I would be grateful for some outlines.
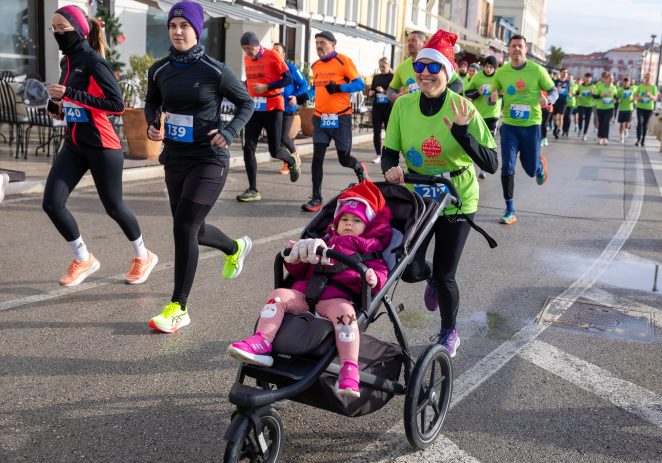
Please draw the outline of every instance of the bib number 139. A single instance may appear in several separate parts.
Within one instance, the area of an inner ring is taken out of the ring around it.
[[[165,137],[170,140],[179,142],[192,143],[193,141],[193,115],[185,115],[166,113],[165,122]]]

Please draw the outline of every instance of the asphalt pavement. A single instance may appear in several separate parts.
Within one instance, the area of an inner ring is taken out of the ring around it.
[[[605,147],[571,138],[554,141],[545,149],[550,175],[548,183],[540,187],[518,167],[514,190],[519,221],[510,227],[496,223],[504,208],[498,173],[481,182],[481,204],[476,221],[500,243],[493,251],[477,233],[471,233],[457,273],[461,296],[458,328],[462,343],[453,362],[455,381],[452,403],[439,440],[425,452],[411,452],[402,431],[403,401],[399,396],[375,414],[352,419],[292,403],[282,409],[286,438],[284,462],[531,462],[662,462],[662,275],[653,292],[655,268],[662,260],[662,156],[654,150],[615,143]],[[158,254],[161,261],[145,285],[127,286],[120,281],[130,267],[131,249],[119,227],[105,214],[93,187],[77,188],[69,202],[86,242],[102,268],[78,288],[59,288],[57,280],[71,258],[70,251],[41,209],[39,195],[12,195],[0,207],[0,351],[0,462],[29,462],[200,462],[221,461],[232,407],[227,399],[238,365],[224,353],[228,343],[248,335],[273,284],[273,258],[287,240],[296,236],[312,216],[299,209],[310,193],[310,158],[304,158],[302,179],[296,185],[274,171],[280,166],[274,162],[259,165],[258,185],[264,199],[254,203],[239,203],[233,198],[247,187],[244,170],[232,168],[223,194],[207,220],[233,237],[249,234],[255,245],[238,280],[224,281],[220,278],[221,254],[203,247],[190,302],[192,324],[172,335],[152,333],[146,323],[169,300],[173,276],[172,225],[162,178],[125,182],[125,199],[140,221],[147,247]],[[415,352],[422,352],[439,326],[439,315],[423,308],[423,284],[400,284],[393,300],[406,303],[402,319]],[[356,178],[350,170],[340,167],[332,150],[325,162],[324,192],[328,199]],[[369,333],[389,341],[395,340],[386,316],[370,327]],[[370,144],[355,146],[355,155],[368,162],[374,156]],[[368,163],[370,173],[378,178],[378,166]]]

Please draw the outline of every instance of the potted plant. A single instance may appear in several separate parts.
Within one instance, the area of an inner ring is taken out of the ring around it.
[[[125,136],[128,146],[128,159],[155,159],[160,155],[162,146],[161,141],[152,141],[147,136],[147,124],[144,113],[144,105],[147,89],[147,73],[150,66],[154,63],[154,59],[148,53],[140,56],[131,56],[129,60],[130,70],[127,74],[127,79],[120,84],[124,93],[125,104],[126,108],[122,116]],[[163,120],[161,126],[163,127]]]

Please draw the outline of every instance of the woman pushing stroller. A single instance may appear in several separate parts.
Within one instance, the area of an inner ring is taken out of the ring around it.
[[[339,195],[333,221],[327,229],[323,239],[305,239],[289,242],[290,254],[284,257],[286,269],[295,280],[290,288],[276,288],[270,295],[260,315],[255,334],[228,347],[228,354],[244,362],[269,367],[274,363],[271,354],[273,340],[282,322],[284,313],[302,313],[313,309],[318,315],[328,319],[334,324],[336,345],[341,363],[339,377],[335,386],[338,396],[359,397],[359,369],[358,365],[359,333],[352,299],[358,296],[361,290],[361,279],[358,272],[342,265],[317,256],[314,251],[319,247],[330,248],[347,255],[357,255],[368,269],[366,273],[366,280],[375,295],[383,286],[388,279],[388,267],[380,253],[390,244],[392,233],[390,223],[391,213],[379,188],[367,179]],[[318,281],[327,281],[329,285],[319,285]]]

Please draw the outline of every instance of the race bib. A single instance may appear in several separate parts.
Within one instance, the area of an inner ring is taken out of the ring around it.
[[[603,102],[603,104],[611,104],[612,102],[612,98],[608,97],[604,97],[602,100]]]
[[[418,84],[414,83],[408,85],[408,89],[409,93],[411,93],[415,92],[419,90],[419,88]]]
[[[320,124],[320,128],[335,129],[339,128],[339,122],[338,115],[334,114],[322,114]]]
[[[561,94],[559,95],[566,96],[568,93],[568,89],[566,88],[561,88],[559,93]]]
[[[166,112],[165,119],[165,138],[173,141],[189,143],[193,142],[193,115],[182,115]]]
[[[375,101],[378,104],[386,104],[390,102],[385,94],[376,94]]]
[[[530,105],[524,105],[512,104],[510,107],[510,118],[518,120],[528,120],[530,115]]]
[[[649,103],[650,99],[648,98],[640,98],[640,102],[644,104],[645,104]]]
[[[66,122],[89,122],[86,111],[81,107],[74,103],[63,101],[64,109],[64,113]]]
[[[631,92],[629,91],[624,91],[623,96],[624,98],[628,98],[631,94]]]
[[[267,98],[265,97],[253,97],[255,111],[262,111],[260,112],[266,111],[267,102]]]
[[[481,94],[485,96],[489,96],[491,92],[490,91],[491,84],[486,84],[481,87]]]
[[[414,184],[414,191],[420,196],[424,198],[429,198],[435,201],[440,201],[443,196],[448,193],[448,188],[444,185],[432,185]]]
[[[588,91],[584,91],[580,94],[585,97],[586,97],[591,95],[592,94]]]

